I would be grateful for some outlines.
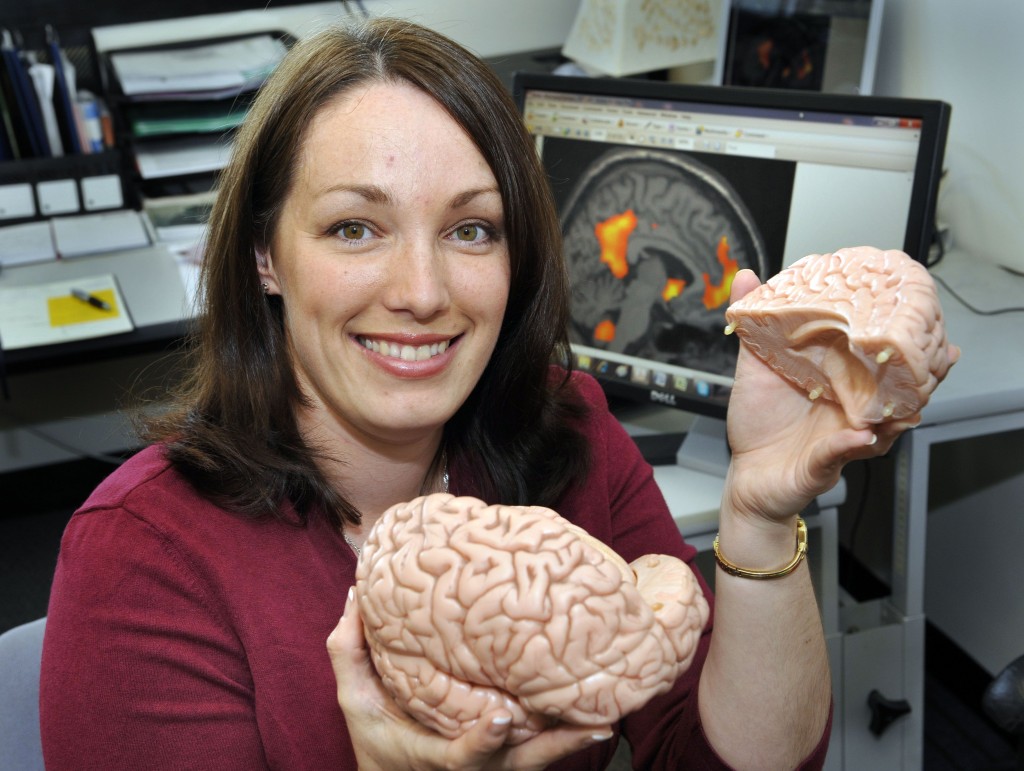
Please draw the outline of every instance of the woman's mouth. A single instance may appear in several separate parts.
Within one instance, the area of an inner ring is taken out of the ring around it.
[[[445,340],[428,344],[414,345],[401,343],[393,341],[377,340],[363,336],[356,336],[357,342],[367,349],[384,356],[405,361],[425,361],[444,353],[448,348],[451,341]]]

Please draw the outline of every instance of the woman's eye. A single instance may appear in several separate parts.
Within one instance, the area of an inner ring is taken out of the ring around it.
[[[338,230],[339,235],[347,240],[361,240],[365,238],[367,234],[367,227],[360,223],[345,223]]]
[[[482,225],[469,223],[461,225],[455,230],[453,234],[457,240],[466,243],[480,243],[485,242],[490,235]]]

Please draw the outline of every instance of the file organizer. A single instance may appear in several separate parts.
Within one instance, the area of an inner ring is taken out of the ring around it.
[[[2,142],[8,151],[0,159],[0,228],[67,214],[81,214],[120,208],[139,208],[138,193],[129,185],[124,153],[117,146],[86,152],[68,139],[66,120],[62,117],[60,123],[65,155],[51,157],[49,139],[40,123],[46,108],[38,102],[29,103],[30,77],[16,85],[10,75],[17,67],[17,50],[27,52],[40,62],[51,63],[55,57],[67,56],[76,67],[78,91],[102,92],[95,51],[90,38],[73,33],[75,45],[61,48],[55,34],[44,33],[45,24],[39,22],[29,35],[32,45],[22,46],[13,32],[3,35],[3,92],[5,110]],[[15,158],[9,147],[7,121],[13,127],[16,122],[26,151]],[[60,115],[67,108],[60,92],[60,79],[54,73],[53,114]],[[27,131],[34,127],[35,140],[30,142]]]
[[[171,55],[184,50],[219,45],[229,46],[249,39],[268,36],[282,42],[287,49],[295,39],[282,30],[263,30],[237,35],[195,39],[135,48],[104,51],[100,56],[100,73],[122,151],[129,160],[131,182],[142,199],[202,193],[212,190],[218,172],[228,158],[231,138],[259,84],[251,84],[232,93],[202,92],[185,95],[180,93],[152,94],[139,98],[125,93],[114,64],[115,57],[133,54],[165,53]],[[168,162],[161,167],[158,155]],[[176,153],[180,162],[171,162]]]

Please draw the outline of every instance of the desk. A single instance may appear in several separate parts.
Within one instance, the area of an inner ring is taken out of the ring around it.
[[[844,732],[845,769],[874,768],[915,770],[922,768],[924,703],[925,567],[931,447],[939,443],[1024,428],[1024,313],[983,316],[971,312],[940,285],[939,290],[949,338],[963,350],[961,360],[953,367],[924,410],[922,424],[905,435],[895,448],[896,473],[892,539],[891,595],[868,603],[845,602],[840,612],[843,629],[843,722],[836,727]],[[974,307],[988,309],[1024,306],[1024,278],[1014,276],[983,260],[972,260],[963,252],[953,252],[931,270]],[[907,700],[912,712],[898,720],[878,738],[864,730],[870,719],[866,696],[876,688],[887,698]]]
[[[92,453],[116,452],[130,447],[135,439],[128,419],[120,410],[125,391],[134,384],[140,372],[147,371],[146,385],[165,383],[168,367],[153,367],[182,336],[190,313],[189,298],[182,281],[177,259],[162,245],[147,248],[6,268],[0,272],[0,287],[13,287],[106,273],[115,273],[136,329],[132,332],[93,339],[3,352],[12,397],[9,402],[0,400],[0,472],[50,464],[80,457],[76,453],[59,447],[53,440]]]
[[[116,356],[167,342],[181,336],[185,321],[191,313],[176,259],[162,244],[114,253],[58,260],[6,268],[0,271],[0,289],[110,273],[116,275],[128,309],[136,329],[129,333],[60,344],[8,351],[4,355],[8,374],[12,374],[97,357]]]

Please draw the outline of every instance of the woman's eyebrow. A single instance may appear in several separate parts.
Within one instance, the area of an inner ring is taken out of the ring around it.
[[[370,184],[363,185],[342,183],[343,184],[332,185],[324,188],[319,192],[317,197],[324,197],[336,193],[351,193],[360,196],[369,202],[384,205],[392,203],[393,199],[389,192],[381,186]]]
[[[456,209],[466,205],[475,199],[482,196],[493,195],[498,196],[500,201],[500,192],[496,186],[483,188],[473,189],[462,192],[454,196],[449,203],[449,209]]]
[[[356,184],[342,183],[335,185],[331,185],[320,190],[317,197],[323,197],[337,193],[348,193],[357,195],[371,203],[386,205],[394,203],[393,196],[383,187],[371,184]],[[456,209],[466,205],[480,197],[493,195],[500,199],[500,190],[495,186],[467,190],[459,193],[452,197],[448,204],[448,209]]]

